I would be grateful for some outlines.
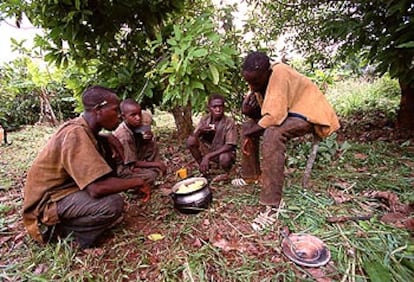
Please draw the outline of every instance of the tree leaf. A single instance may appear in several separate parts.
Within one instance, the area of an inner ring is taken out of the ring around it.
[[[211,64],[209,64],[210,73],[211,73],[213,80],[213,84],[217,85],[219,81],[219,74],[218,70],[215,65]]]
[[[402,44],[400,44],[397,46],[395,47],[398,48],[414,48],[414,41],[408,41],[410,42],[406,42]]]
[[[152,240],[153,241],[158,241],[163,239],[164,237],[164,236],[158,233],[155,233],[148,235],[148,239]]]
[[[193,57],[198,58],[206,56],[208,54],[208,50],[204,48],[200,49],[198,49],[193,52],[192,53]]]
[[[199,81],[193,81],[195,80],[191,81],[191,85],[190,83],[192,89],[199,89],[204,90],[204,85]]]

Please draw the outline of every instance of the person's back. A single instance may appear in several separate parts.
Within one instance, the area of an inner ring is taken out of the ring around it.
[[[299,73],[291,67],[283,63],[276,63],[271,68],[272,70],[263,99],[262,108],[261,106],[262,116],[258,124],[265,128],[271,125],[279,125],[287,118],[289,114],[297,114],[306,117],[307,121],[313,124],[316,132],[321,137],[326,137],[339,128],[339,123],[335,113],[325,96],[315,84],[307,77]]]

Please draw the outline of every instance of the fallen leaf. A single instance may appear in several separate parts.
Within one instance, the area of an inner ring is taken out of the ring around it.
[[[346,202],[352,201],[352,196],[348,195],[347,196],[344,192],[337,190],[333,189],[329,189],[328,191],[329,195],[333,198],[336,204],[340,204]]]
[[[47,271],[48,269],[48,265],[45,263],[41,263],[43,264],[39,264],[34,271],[34,274],[39,275]]]
[[[232,243],[224,239],[221,239],[212,244],[214,245],[213,246],[217,247],[225,251],[237,250],[238,251],[242,252],[246,250],[246,248],[242,245],[235,242]]]
[[[172,191],[171,187],[160,187],[159,189],[162,195],[167,196],[169,196],[172,192]]]
[[[366,154],[360,153],[355,153],[354,156],[356,159],[364,160],[365,159],[368,157]]]
[[[164,236],[158,233],[154,233],[149,235],[148,234],[148,239],[152,240],[153,241],[158,241],[164,239]]]
[[[403,204],[399,201],[399,197],[394,192],[388,191],[369,191],[371,192],[367,192],[362,195],[371,198],[376,198],[385,201],[387,205],[393,213],[394,212],[400,212],[406,214],[410,214],[413,210],[412,205],[407,205]]]
[[[311,276],[316,280],[314,281],[321,282],[327,282],[332,281],[332,279],[326,276],[326,275],[322,269],[320,268],[306,268],[306,271],[311,274]]]
[[[194,243],[193,241],[192,246],[196,248],[200,248],[202,245],[201,240],[199,238],[195,238]]]
[[[399,228],[406,229],[410,231],[414,231],[414,218],[410,217],[409,217],[405,214],[398,212],[394,212],[396,213],[388,213],[383,216],[382,216],[380,220],[385,223],[389,224],[397,228]]]
[[[85,249],[82,249],[81,252],[82,253],[92,256],[96,257],[100,257],[104,254],[105,250],[102,248],[89,248]]]
[[[1,237],[0,240],[0,246],[2,246],[5,242],[9,241],[12,237],[13,236],[3,236],[5,237]]]

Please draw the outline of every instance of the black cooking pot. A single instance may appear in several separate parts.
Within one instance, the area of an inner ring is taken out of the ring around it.
[[[179,182],[175,184],[172,188],[172,192],[171,196],[174,202],[174,208],[182,213],[189,214],[195,214],[208,208],[212,200],[212,193],[209,187],[207,179],[203,177],[190,177]],[[187,186],[196,185],[201,187],[187,192],[186,189],[183,189],[183,186]]]

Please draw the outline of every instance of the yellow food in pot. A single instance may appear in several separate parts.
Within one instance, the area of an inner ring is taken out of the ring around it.
[[[177,189],[176,193],[179,194],[184,194],[192,192],[198,190],[203,187],[204,183],[205,182],[201,180],[197,180],[192,183],[187,185],[185,184],[182,185]]]

